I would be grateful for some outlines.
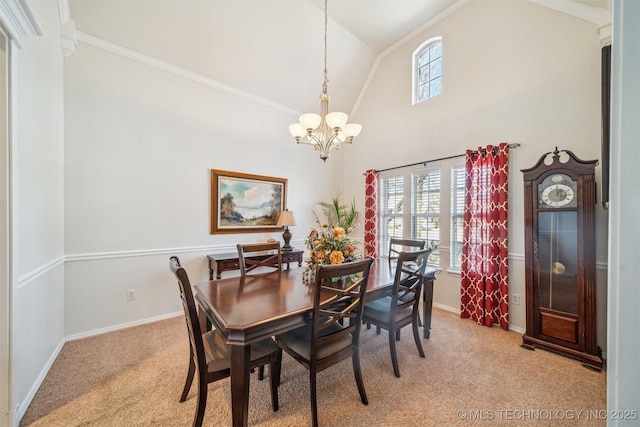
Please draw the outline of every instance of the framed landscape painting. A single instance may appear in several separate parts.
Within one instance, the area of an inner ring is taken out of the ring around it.
[[[226,233],[246,233],[282,230],[282,226],[276,226],[280,212],[285,210],[287,179],[211,169],[211,234]]]

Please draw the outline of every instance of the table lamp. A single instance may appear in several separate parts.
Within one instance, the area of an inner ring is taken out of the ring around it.
[[[279,218],[276,225],[285,227],[283,235],[284,244],[281,249],[283,251],[290,251],[294,249],[289,243],[291,239],[292,235],[287,227],[296,225],[294,217],[292,211],[285,210],[280,212]]]

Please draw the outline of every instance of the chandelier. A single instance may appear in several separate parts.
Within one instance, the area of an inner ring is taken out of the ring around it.
[[[355,137],[361,132],[361,125],[352,123],[347,123],[348,115],[341,112],[336,112],[330,113],[328,108],[329,96],[327,92],[328,79],[327,74],[327,0],[325,0],[324,21],[324,80],[320,97],[321,105],[321,114],[310,113],[302,114],[299,118],[299,123],[289,124],[289,131],[295,138],[298,144],[302,143],[312,145],[316,151],[320,151],[320,158],[325,162],[330,156],[330,150],[333,148],[339,149],[342,143],[352,143],[354,137]]]

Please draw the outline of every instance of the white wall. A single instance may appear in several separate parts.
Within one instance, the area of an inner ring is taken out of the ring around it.
[[[323,163],[310,147],[296,145],[288,130],[288,124],[298,119],[262,103],[224,92],[177,74],[144,64],[142,57],[125,58],[126,52],[107,51],[87,42],[79,44],[74,55],[65,61],[65,250],[67,255],[65,299],[65,335],[72,337],[180,312],[180,305],[176,285],[168,267],[169,255],[176,254],[186,261],[193,282],[208,278],[206,253],[234,252],[238,242],[264,241],[270,237],[281,239],[281,233],[210,235],[210,169],[219,169],[288,179],[287,207],[294,212],[298,225],[291,228],[294,246],[302,247],[301,242],[313,225],[312,211],[318,201],[329,201],[340,184],[340,153]],[[129,302],[126,297],[129,289],[136,289],[137,300]]]
[[[21,416],[64,341],[64,276],[63,145],[63,64],[60,46],[60,28],[57,2],[33,1],[29,5],[43,33],[43,37],[25,37],[23,49],[14,51],[13,75],[14,81],[13,178],[13,269],[15,281],[13,291],[12,322],[13,403],[17,418]]]
[[[360,205],[364,205],[364,179],[361,173],[368,169],[380,169],[460,154],[466,150],[502,142],[521,143],[510,155],[509,210],[510,293],[521,294],[520,305],[510,305],[510,320],[512,329],[525,330],[524,238],[523,189],[521,169],[533,166],[542,154],[558,149],[568,149],[584,160],[600,159],[600,41],[594,24],[550,10],[524,0],[503,1],[477,0],[466,5],[388,55],[381,61],[353,119],[363,125],[360,145],[354,145],[348,156],[350,164],[344,171],[345,193],[356,196]],[[423,103],[411,106],[411,63],[413,51],[425,41],[434,36],[443,36],[443,94]],[[606,267],[607,215],[598,203],[596,216],[597,228],[597,252],[598,344],[606,348]],[[443,272],[438,274],[434,294],[434,303],[459,311],[459,276]],[[443,267],[447,269],[449,256],[446,247],[441,249]],[[448,230],[447,218],[441,218],[442,230]]]

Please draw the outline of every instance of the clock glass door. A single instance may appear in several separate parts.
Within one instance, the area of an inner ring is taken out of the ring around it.
[[[538,263],[539,307],[551,310],[578,315],[578,292],[577,271],[578,267],[577,250],[577,214],[576,210],[564,211],[554,210],[556,211],[539,211],[538,216]]]

